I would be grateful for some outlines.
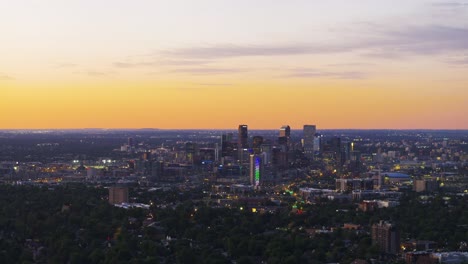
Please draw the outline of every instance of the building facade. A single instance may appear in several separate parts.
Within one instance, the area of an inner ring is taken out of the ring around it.
[[[379,247],[380,252],[390,254],[398,254],[400,247],[400,234],[398,228],[394,225],[385,221],[381,221],[373,225],[372,226],[372,244]]]
[[[128,203],[128,187],[113,186],[115,187],[109,187],[109,197],[108,199],[110,204],[115,204]]]
[[[314,145],[316,130],[316,126],[314,125],[304,125],[303,130],[303,144],[304,154],[308,159],[312,160],[314,156]]]

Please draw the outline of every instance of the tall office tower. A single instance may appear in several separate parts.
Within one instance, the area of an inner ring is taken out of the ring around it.
[[[318,133],[316,133],[315,136],[313,148],[315,153],[320,153],[322,150],[323,139],[323,135],[322,135]]]
[[[316,131],[316,126],[314,125],[304,125],[303,130],[303,142],[304,154],[308,159],[312,160],[314,156],[314,143]]]
[[[285,137],[289,138],[290,136],[290,126],[288,125],[284,125],[280,128],[279,133],[279,137]]]
[[[234,147],[232,142],[233,136],[232,132],[227,134],[222,134],[221,141],[221,157],[232,156],[233,156],[233,151],[235,147]]]
[[[263,164],[260,156],[259,155],[251,154],[250,157],[250,184],[256,187],[257,187],[261,184],[262,178],[263,168]]]
[[[288,147],[290,143],[290,126],[286,125],[284,125],[280,128],[279,133],[278,144],[284,146],[285,146],[284,151],[288,151]]]
[[[215,153],[214,151],[215,158],[214,156],[215,161],[219,161],[220,157],[220,148],[218,143],[215,143],[215,149],[214,147]]]
[[[385,253],[392,254],[396,254],[399,252],[400,244],[400,236],[399,231],[396,226],[384,221],[380,221],[379,223],[372,225],[372,241],[373,245],[377,245],[379,247],[380,251]]]
[[[246,125],[239,125],[238,130],[238,154],[237,158],[240,164],[248,163],[248,154],[249,156],[248,149],[248,126]]]
[[[152,161],[151,166],[151,174],[150,181],[153,182],[157,182],[163,180],[164,168],[164,162],[162,161]]]
[[[244,149],[248,148],[248,126],[246,125],[239,125],[238,130],[238,149]]]
[[[198,154],[198,144],[191,142],[187,142],[185,145],[186,158],[189,163],[192,164],[194,163],[195,158]]]
[[[134,147],[134,141],[133,137],[129,137],[128,140],[127,146],[128,145],[130,147]]]
[[[353,142],[341,142],[341,147],[340,145],[341,151],[341,161],[340,159],[341,165],[342,165],[349,161],[351,156],[351,154],[354,144]]]
[[[109,190],[109,197],[108,199],[110,204],[115,204],[128,203],[128,187],[120,187],[116,186],[114,187],[110,187]]]
[[[253,138],[252,147],[254,154],[260,154],[261,152],[261,147],[263,143],[263,137],[261,136],[254,136]]]

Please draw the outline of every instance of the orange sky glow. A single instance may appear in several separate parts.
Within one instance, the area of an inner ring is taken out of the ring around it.
[[[136,3],[124,1],[72,1],[67,6],[61,1],[52,0],[47,5],[39,1],[31,1],[31,7],[18,3],[0,4],[0,101],[0,129],[107,128],[216,129],[234,129],[239,124],[248,124],[251,129],[272,129],[287,123],[293,129],[300,129],[305,124],[316,124],[319,129],[347,128],[356,129],[468,129],[468,19],[468,5],[438,5],[433,1],[401,1],[401,6],[382,1],[364,1],[357,3],[335,0],[324,3],[312,1],[297,1],[288,5],[280,1],[208,1],[197,4],[185,1],[143,1]]]

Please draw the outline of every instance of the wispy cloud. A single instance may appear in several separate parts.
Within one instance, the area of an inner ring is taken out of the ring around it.
[[[196,83],[193,85],[202,86],[231,86],[234,84],[230,83]]]
[[[106,77],[113,76],[117,73],[113,71],[89,70],[86,70],[84,71],[76,71],[73,73],[78,74],[87,75],[87,76],[100,78],[101,77]]]
[[[242,45],[230,44],[199,47],[181,48],[161,52],[162,56],[173,58],[196,59],[207,59],[212,60],[239,57],[268,56],[278,56],[307,55],[352,52],[358,51],[364,54],[391,53],[398,56],[423,55],[463,50],[468,50],[468,28],[439,25],[411,26],[407,26],[403,28],[391,28],[383,26],[374,25],[365,32],[361,32],[352,37],[340,42],[299,44],[294,43],[279,45]]]
[[[468,56],[459,56],[461,57],[449,59],[445,61],[445,62],[450,64],[464,66],[468,66]]]
[[[163,55],[171,57],[198,58],[197,59],[201,58],[214,59],[236,57],[263,56],[281,56],[290,55],[313,54],[320,53],[341,52],[356,48],[355,44],[348,45],[344,44],[337,45],[307,44],[289,44],[272,46],[274,45],[240,45],[229,44],[225,45],[220,45],[201,47],[182,48],[164,52]]]
[[[78,66],[77,64],[71,63],[61,63],[54,66],[57,68],[74,68]]]
[[[364,79],[368,77],[368,73],[357,71],[326,71],[315,69],[306,69],[303,68],[299,69],[295,69],[288,71],[290,73],[281,77],[294,78],[316,78],[323,77],[333,79],[342,79],[357,80]]]
[[[11,76],[3,73],[0,73],[0,81],[6,81],[13,80],[15,79]]]
[[[181,68],[172,70],[171,72],[176,73],[183,73],[195,75],[202,75],[221,74],[229,74],[245,72],[247,71],[246,69],[236,68],[218,68],[212,67],[214,68]]]
[[[437,7],[451,7],[449,8],[456,7],[468,7],[468,2],[459,1],[457,2],[436,2],[432,3],[432,6]]]
[[[86,74],[90,76],[96,77],[100,77],[114,75],[115,73],[116,72],[108,71],[99,71],[89,70],[91,71],[87,71]]]
[[[140,68],[144,67],[167,66],[184,66],[201,65],[205,65],[211,62],[212,61],[204,60],[175,60],[164,59],[160,60],[149,60],[133,61],[129,62],[123,61],[114,62],[112,65],[117,68]]]
[[[348,63],[341,63],[327,64],[324,66],[337,67],[354,67],[368,66],[372,66],[376,65],[373,63],[355,62],[350,62]]]

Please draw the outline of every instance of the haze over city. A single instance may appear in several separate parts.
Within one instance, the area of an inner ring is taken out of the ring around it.
[[[254,129],[271,129],[287,123],[294,129],[301,129],[303,124],[314,123],[324,129],[343,128],[380,129],[468,129],[468,73],[468,2],[464,1],[239,1],[65,1],[52,0],[48,1],[0,1],[0,129],[75,128],[129,128],[226,129],[245,123]]]

